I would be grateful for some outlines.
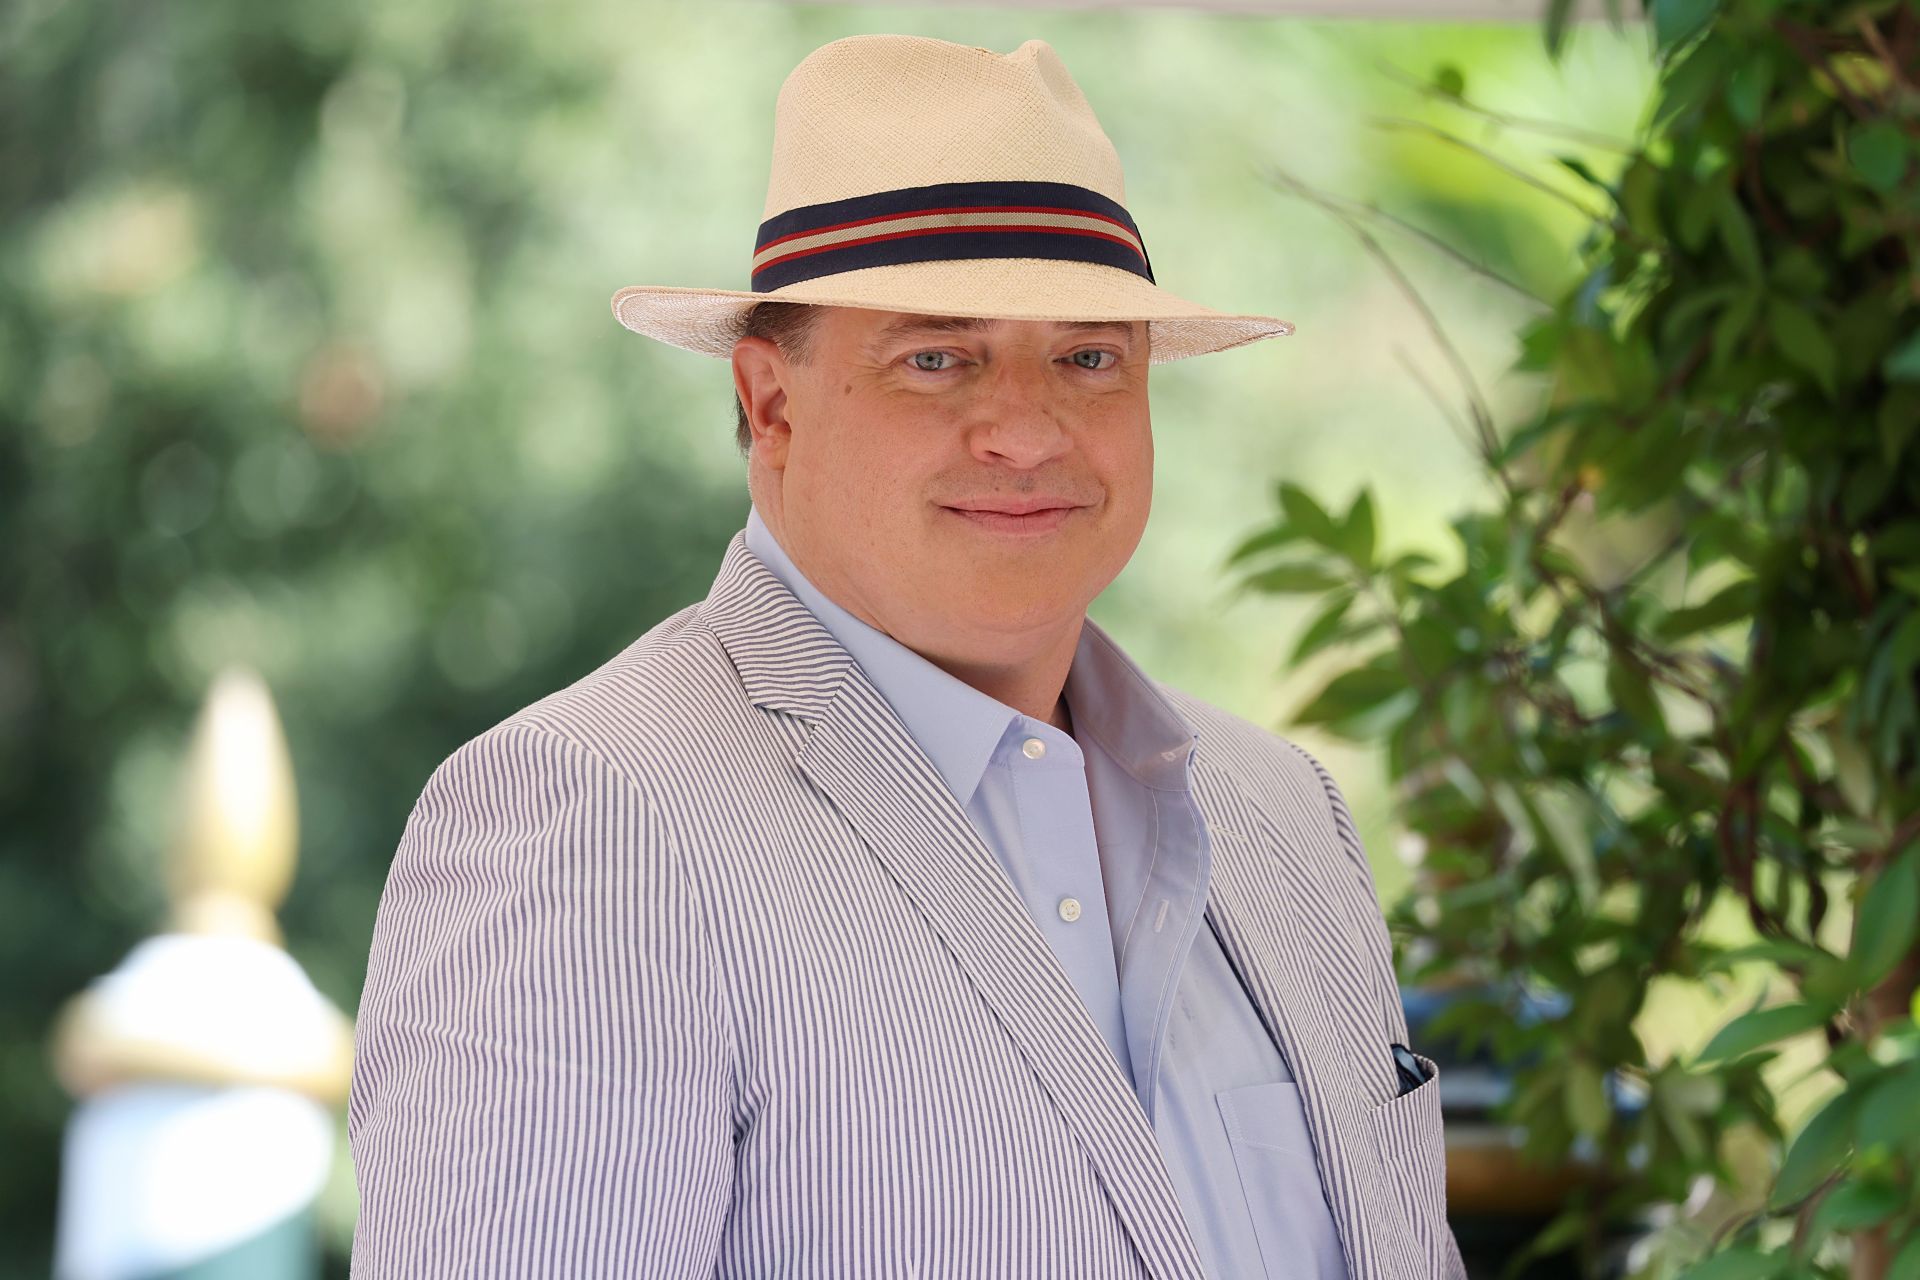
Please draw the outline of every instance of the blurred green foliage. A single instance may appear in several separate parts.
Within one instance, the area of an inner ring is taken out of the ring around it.
[[[538,11],[451,10],[412,63],[378,6],[147,5],[127,2],[15,8],[2,21],[35,24],[33,39],[9,47],[0,79],[0,1274],[45,1274],[64,1104],[45,1069],[49,1013],[158,923],[162,912],[154,853],[166,844],[173,759],[213,671],[230,658],[262,668],[281,707],[299,782],[303,862],[282,918],[291,944],[322,986],[350,1012],[361,981],[373,907],[399,829],[430,767],[458,743],[542,694],[579,677],[666,613],[703,593],[746,500],[739,486],[702,475],[646,421],[676,406],[649,401],[632,354],[639,341],[616,327],[604,308],[616,280],[549,335],[539,329],[564,301],[542,295],[547,264],[573,236],[577,209],[536,175],[551,142],[542,127],[609,90],[604,66],[543,40]],[[590,329],[628,339],[555,345]]]
[[[1887,0],[1654,0],[1648,12],[1663,79],[1642,131],[1606,174],[1570,157],[1565,200],[1592,211],[1581,276],[1524,329],[1517,367],[1547,388],[1531,418],[1501,423],[1469,380],[1462,428],[1479,443],[1497,505],[1458,516],[1448,560],[1383,547],[1369,493],[1332,508],[1295,483],[1277,485],[1275,522],[1247,538],[1232,558],[1253,590],[1315,597],[1321,608],[1296,641],[1296,661],[1336,644],[1360,645],[1294,719],[1386,744],[1401,818],[1424,850],[1415,890],[1392,912],[1412,983],[1447,973],[1488,993],[1451,1008],[1445,1029],[1509,1058],[1532,1052],[1505,1110],[1535,1156],[1562,1160],[1585,1144],[1603,1169],[1602,1194],[1569,1205],[1539,1244],[1597,1241],[1599,1224],[1686,1195],[1697,1177],[1738,1184],[1725,1140],[1739,1129],[1764,1135],[1774,1162],[1757,1197],[1715,1239],[1694,1277],[1920,1277],[1920,491],[1920,9]],[[1635,1025],[1658,981],[1700,982],[1753,965],[1775,976],[1782,995],[1731,1020],[1695,1056],[1656,1058]],[[1793,1037],[1810,1039],[1832,1095],[1789,1142],[1763,1069]],[[1567,996],[1566,1015],[1521,1027],[1508,1002],[1528,984]],[[1736,902],[1751,926],[1751,944],[1730,950],[1704,935],[1710,908]],[[1619,1072],[1649,1104],[1627,1116],[1608,1105],[1605,1076]],[[1433,89],[1471,111],[1472,76],[1453,69]]]

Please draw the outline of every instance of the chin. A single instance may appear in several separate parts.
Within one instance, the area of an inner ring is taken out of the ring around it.
[[[1057,589],[1025,590],[1015,599],[1009,599],[1007,592],[989,589],[969,596],[976,604],[962,614],[974,628],[991,633],[1020,634],[1059,624],[1070,618],[1077,618],[1084,609],[1073,606],[1081,594],[1062,583]]]

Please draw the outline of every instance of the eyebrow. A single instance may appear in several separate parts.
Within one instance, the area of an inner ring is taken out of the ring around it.
[[[874,346],[885,346],[898,339],[924,333],[953,332],[975,332],[988,328],[999,321],[985,317],[923,316],[916,315],[890,322],[875,335]],[[1056,321],[1064,329],[1075,332],[1112,332],[1132,338],[1134,322],[1120,320]]]

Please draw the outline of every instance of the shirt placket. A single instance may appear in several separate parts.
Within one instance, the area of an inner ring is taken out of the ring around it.
[[[1123,961],[1124,1008],[1132,1038],[1139,1096],[1150,1117],[1154,1113],[1161,1055],[1166,1042],[1168,1025],[1204,913],[1209,859],[1205,832],[1187,796],[1154,792],[1146,801],[1158,811],[1149,829],[1154,832],[1156,848],[1141,850],[1140,865],[1150,867]]]
[[[1083,757],[1065,736],[1051,743],[1039,735],[1014,732],[1000,750],[1007,755],[1026,876],[1021,888],[1023,899],[1101,1033],[1124,1077],[1133,1080],[1117,971]]]

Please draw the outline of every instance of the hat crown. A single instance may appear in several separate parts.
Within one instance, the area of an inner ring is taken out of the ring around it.
[[[1052,46],[1033,38],[1007,54],[926,37],[871,33],[837,40],[813,50],[787,77],[778,93],[768,191],[743,291],[668,285],[631,285],[613,295],[613,312],[629,330],[722,359],[732,354],[755,308],[769,301],[921,314],[1039,320],[1145,320],[1154,364],[1293,332],[1292,323],[1271,316],[1226,314],[1159,288],[1140,231],[1127,208],[1119,155]]]
[[[949,183],[985,181],[1039,181],[1074,184],[1124,204],[1123,176],[1117,153],[1063,62],[1047,42],[1032,38],[1008,54],[926,37],[876,34],[838,39],[811,52],[787,77],[777,98],[771,169],[763,221],[797,208],[879,192]]]

